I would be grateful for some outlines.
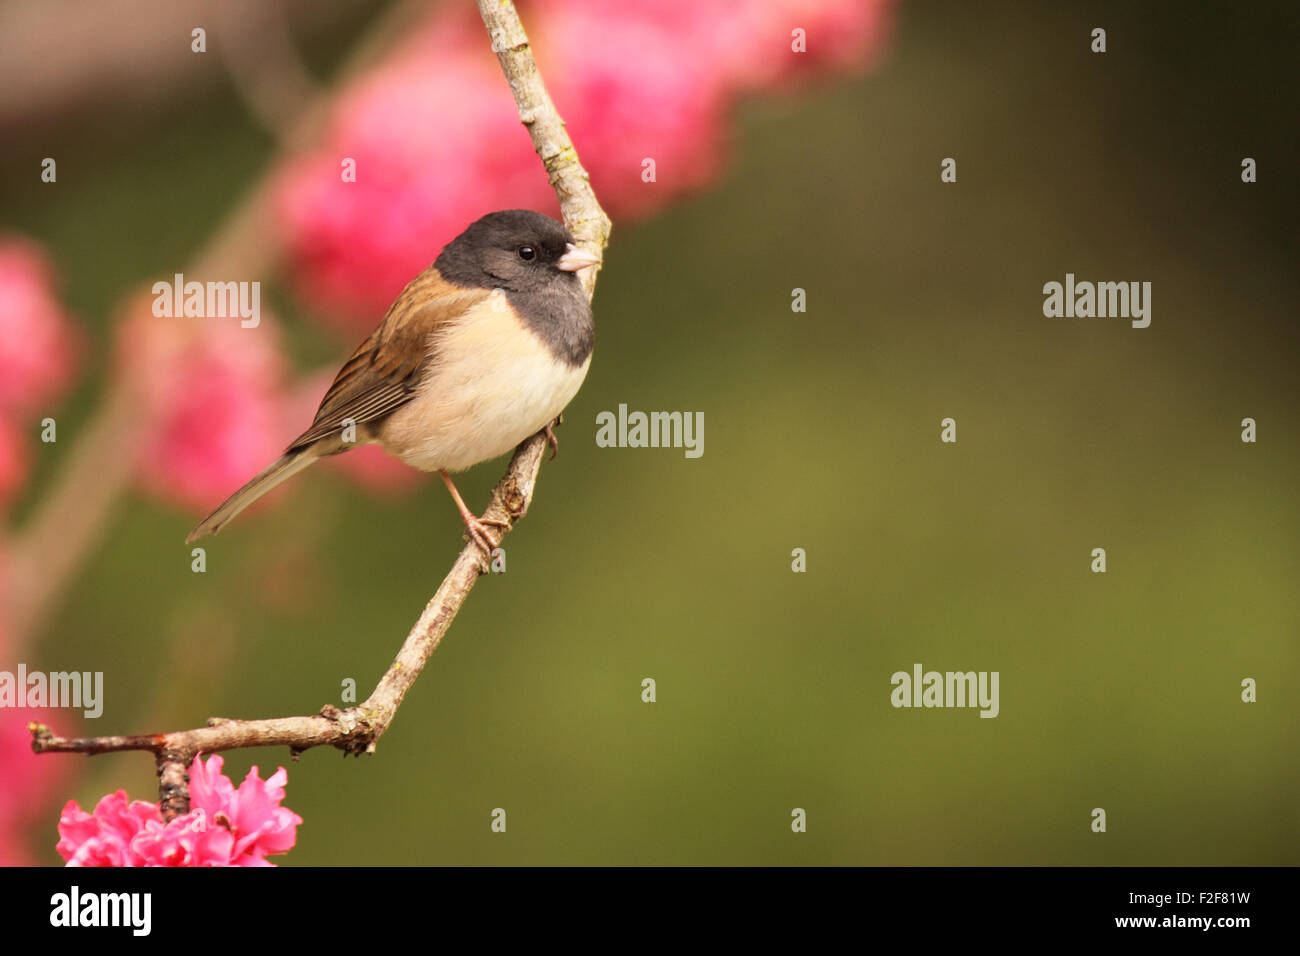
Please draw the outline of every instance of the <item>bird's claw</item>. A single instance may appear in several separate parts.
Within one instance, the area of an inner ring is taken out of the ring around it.
[[[495,546],[488,534],[487,527],[510,528],[510,523],[499,519],[483,518],[476,518],[471,515],[465,518],[467,538],[477,544],[483,551],[483,556],[480,563],[481,570],[487,574],[490,570],[489,562]]]

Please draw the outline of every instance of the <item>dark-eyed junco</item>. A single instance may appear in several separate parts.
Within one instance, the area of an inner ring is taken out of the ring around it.
[[[322,400],[311,427],[290,444],[284,454],[227,499],[190,533],[187,542],[216,531],[260,497],[318,459],[370,442],[416,469],[441,473],[472,539],[489,548],[482,521],[468,510],[449,474],[501,455],[551,423],[577,393],[590,364],[594,335],[591,307],[575,272],[599,262],[599,258],[579,249],[562,223],[529,210],[507,210],[483,216],[445,247],[432,266],[413,279],[392,304],[380,324],[345,363]]]

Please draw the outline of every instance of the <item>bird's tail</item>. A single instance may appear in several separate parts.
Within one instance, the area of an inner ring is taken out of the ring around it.
[[[321,457],[308,448],[289,452],[282,456],[250,480],[227,499],[193,529],[185,540],[187,544],[206,534],[215,534],[229,521],[262,496]]]

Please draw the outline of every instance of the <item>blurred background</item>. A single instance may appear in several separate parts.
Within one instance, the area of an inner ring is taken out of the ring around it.
[[[227,753],[229,776],[289,766],[286,804],[305,819],[283,864],[1296,864],[1300,859],[1297,375],[1297,14],[1293,4],[773,1],[519,4],[549,86],[616,227],[596,293],[597,351],[526,520],[506,539],[507,573],[481,580],[372,758],[345,762],[335,750]],[[193,573],[185,533],[307,423],[331,375],[405,282],[477,214],[514,205],[557,209],[471,3],[0,2],[0,348],[0,669],[104,671],[104,715],[36,714],[60,733],[129,733],[199,727],[206,718],[312,714],[351,678],[365,698],[453,560],[463,529],[442,485],[360,452],[307,472],[210,540],[205,573]],[[117,790],[157,800],[149,756],[35,757],[27,750],[26,712],[0,711],[0,862],[55,864],[59,811]],[[148,287],[174,275],[263,282],[263,322],[153,317]],[[927,669],[1000,671],[1000,715],[890,707],[891,673]],[[704,412],[704,453],[595,446],[596,414],[629,408]],[[1079,279],[1152,282],[1151,322],[1044,318],[1042,284]],[[458,479],[470,505],[482,509],[504,459]],[[957,420],[958,443],[939,442],[942,418]],[[944,157],[957,160],[957,183],[939,182]],[[1258,183],[1241,182],[1242,158],[1257,160]],[[1107,574],[1090,573],[1095,547],[1107,549]],[[1258,681],[1258,703],[1241,702],[1242,679]],[[1244,417],[1258,422],[1258,443],[1240,441]],[[1107,53],[1090,52],[1093,28],[1107,30]],[[807,810],[807,833],[790,832],[794,807]],[[508,811],[507,834],[489,830],[496,807]],[[357,182],[341,182],[341,159],[356,159]],[[807,313],[791,312],[792,289],[806,289]],[[1095,807],[1108,812],[1104,836],[1089,829]],[[40,441],[44,417],[57,420],[57,442]],[[792,573],[792,549],[806,549],[807,572]]]

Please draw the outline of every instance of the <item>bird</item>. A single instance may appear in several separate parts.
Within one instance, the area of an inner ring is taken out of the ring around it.
[[[450,493],[470,538],[491,553],[485,525],[505,523],[477,518],[464,502],[450,475],[502,455],[544,428],[554,450],[556,444],[551,425],[575,396],[589,371],[594,344],[594,315],[577,273],[600,263],[600,257],[582,249],[563,224],[531,209],[494,211],[476,220],[442,249],[435,261],[406,285],[375,329],[346,360],[326,392],[310,426],[289,444],[283,454],[231,495],[189,533],[186,543],[217,532],[260,497],[318,460],[371,442],[412,468],[438,472]]]

